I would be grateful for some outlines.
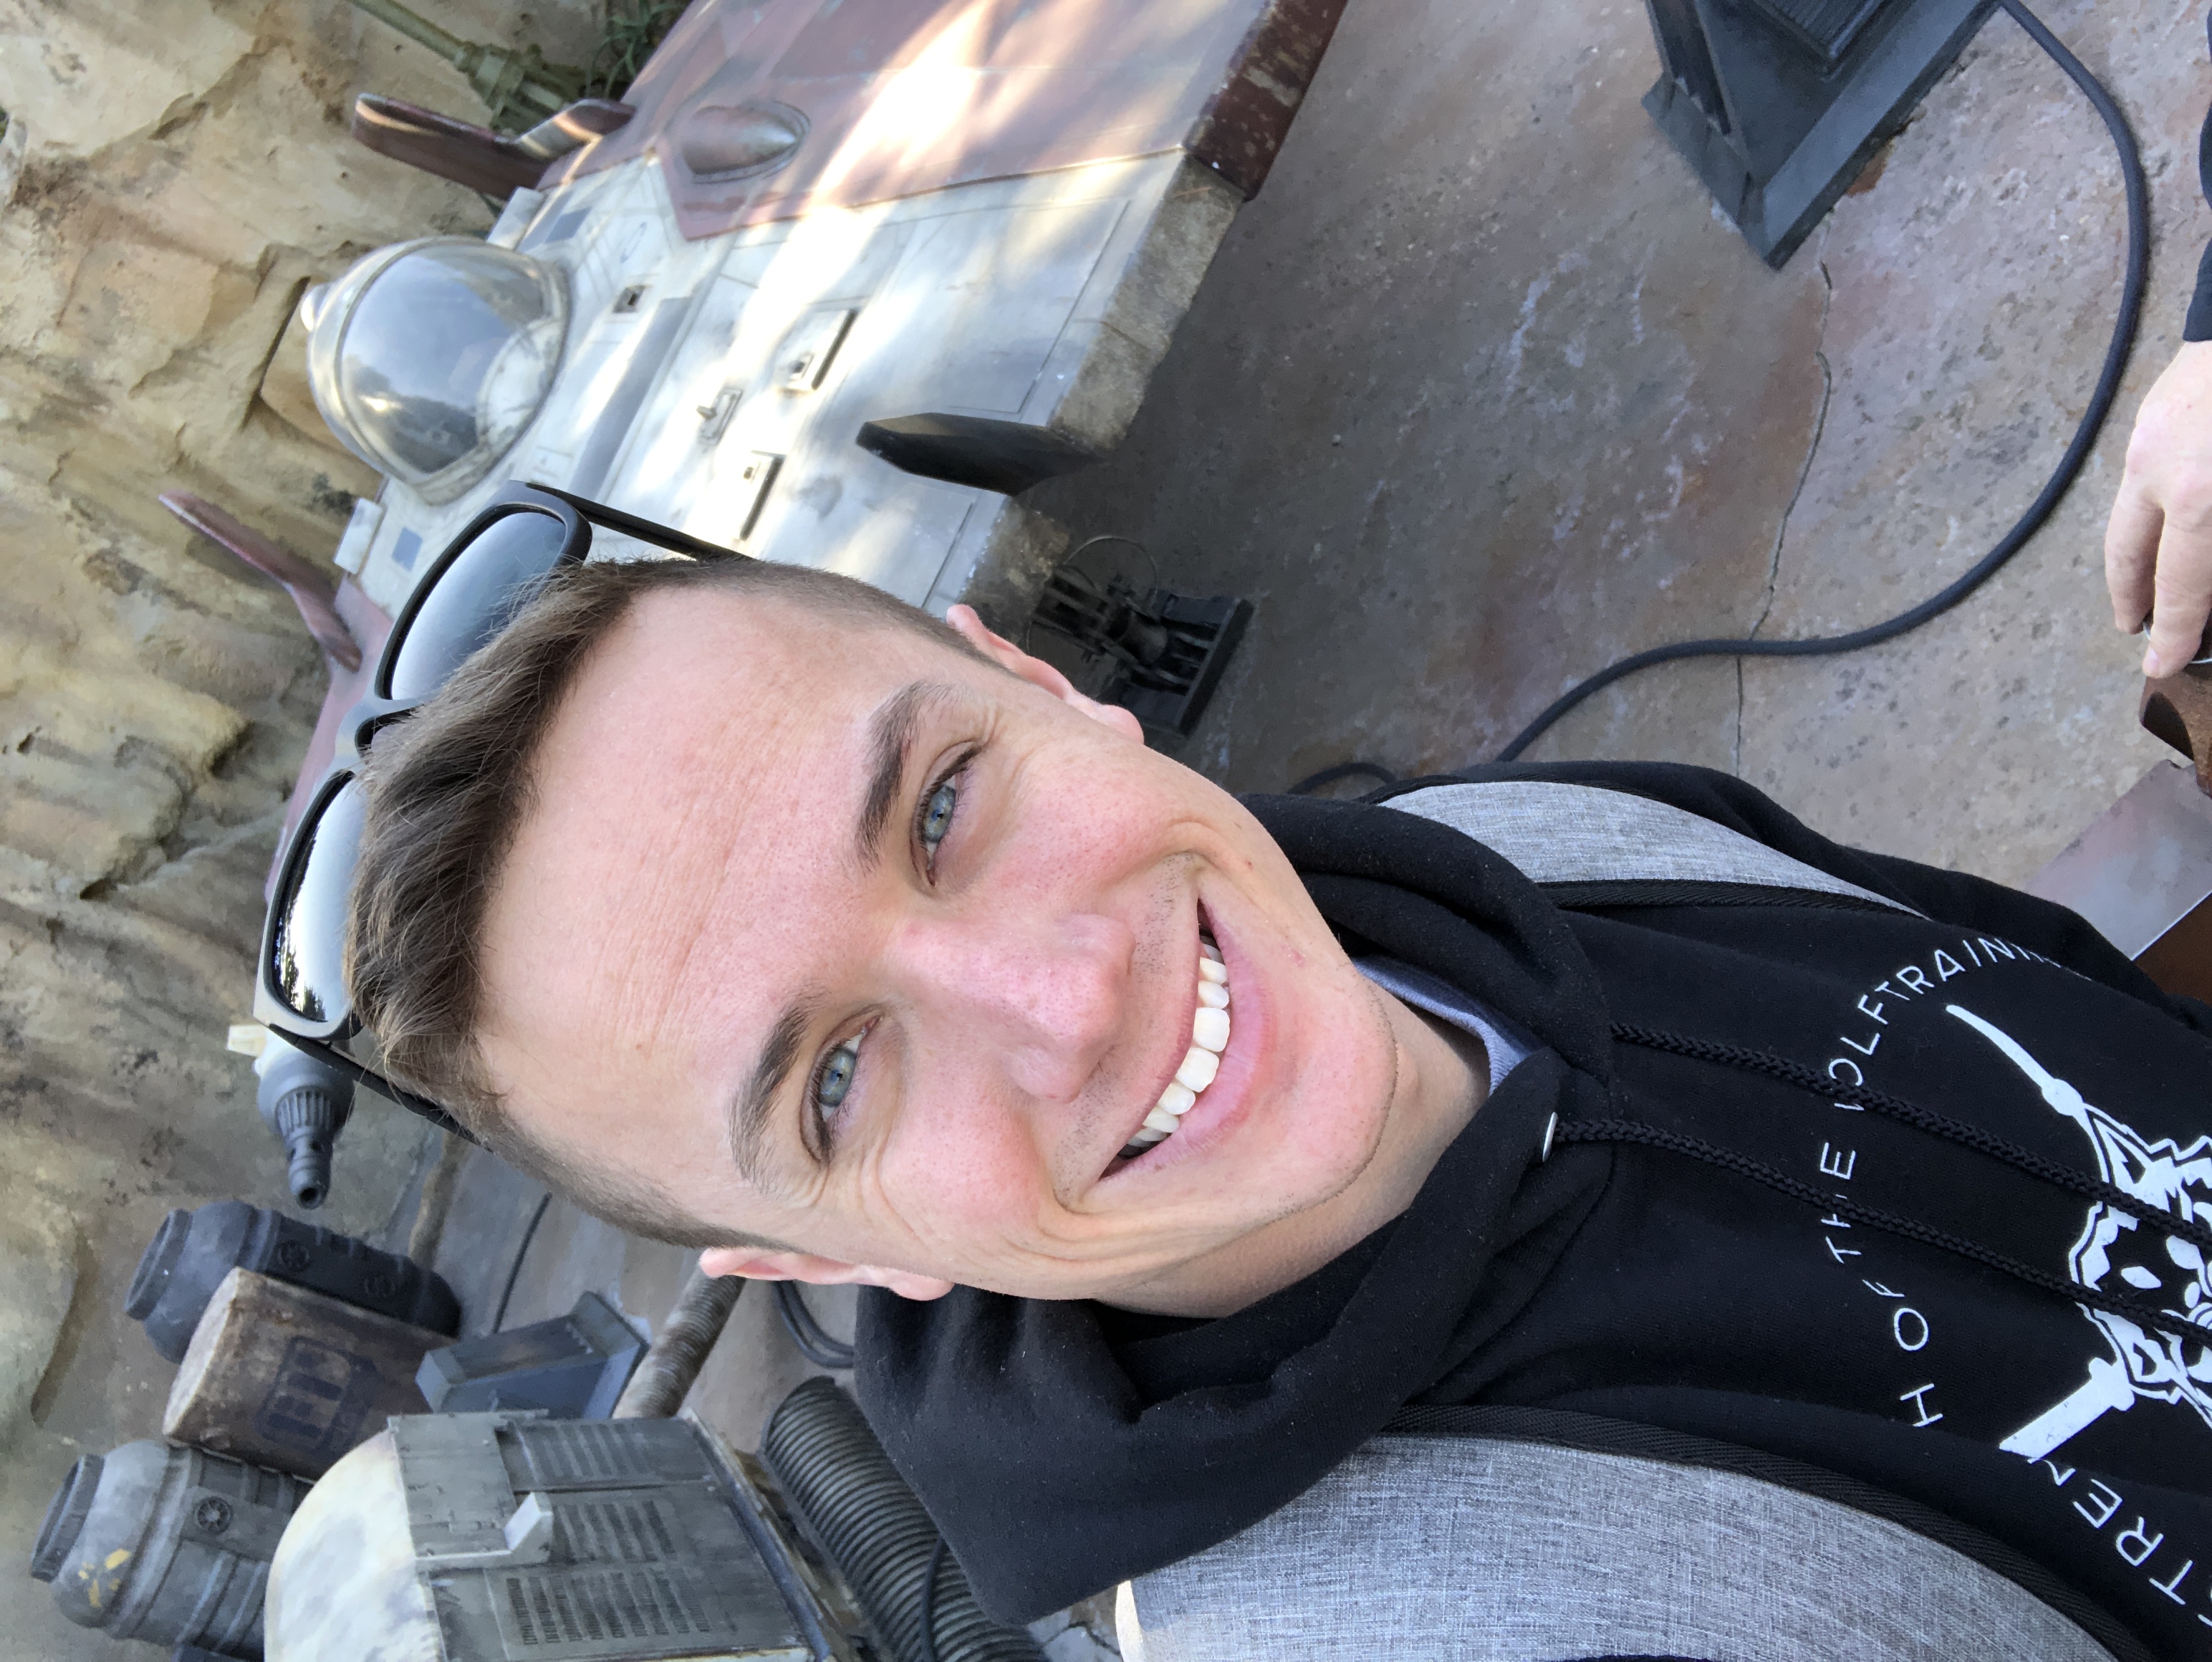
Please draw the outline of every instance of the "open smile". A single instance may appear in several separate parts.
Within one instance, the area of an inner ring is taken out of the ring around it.
[[[1195,991],[1188,1047],[1174,1075],[1115,1158],[1115,1169],[1175,1136],[1186,1116],[1216,1080],[1231,1034],[1229,974],[1219,947],[1201,931],[1194,972]]]

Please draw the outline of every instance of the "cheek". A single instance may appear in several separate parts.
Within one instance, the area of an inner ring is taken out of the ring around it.
[[[1000,1233],[1008,1221],[1032,1213],[1045,1165],[1034,1117],[1005,1099],[1003,1081],[994,1082],[984,1068],[964,1067],[929,1067],[914,1081],[910,1105],[885,1148],[874,1178],[884,1203],[919,1235],[942,1239]]]
[[[1187,821],[1193,806],[1187,782],[1211,788],[1177,765],[1119,740],[1085,734],[1081,742],[1061,745],[1031,758],[1022,769],[1014,802],[1019,837],[1037,856],[1049,862],[1068,864],[1077,870],[1110,871],[1127,861],[1158,857],[1164,843],[1180,841],[1176,828]]]

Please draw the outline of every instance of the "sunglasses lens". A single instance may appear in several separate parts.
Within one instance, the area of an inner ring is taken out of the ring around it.
[[[347,901],[363,823],[365,796],[358,779],[349,779],[301,831],[306,843],[291,863],[288,887],[279,895],[268,976],[271,989],[293,1014],[311,1021],[328,1021],[345,1014],[349,1002],[343,986],[342,961]]]
[[[495,636],[536,592],[558,560],[568,535],[563,521],[543,512],[524,509],[505,514],[481,528],[436,575],[391,651],[389,697],[404,701],[427,698],[438,690],[465,658]]]

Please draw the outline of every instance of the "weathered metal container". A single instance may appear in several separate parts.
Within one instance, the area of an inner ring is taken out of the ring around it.
[[[246,1269],[446,1336],[459,1333],[459,1304],[443,1278],[409,1258],[368,1246],[366,1242],[232,1199],[169,1213],[149,1244],[125,1294],[125,1313],[142,1323],[156,1351],[171,1362],[181,1361],[216,1289],[234,1269]]]
[[[118,1638],[201,1647],[229,1658],[261,1656],[264,1591],[280,1538],[307,1486],[293,1477],[191,1447],[143,1440],[79,1459],[52,1502],[33,1545],[30,1574],[52,1586],[56,1604],[68,1620]]]
[[[246,1269],[233,1269],[211,1300],[173,1382],[162,1426],[164,1436],[310,1478],[319,1477],[343,1455],[380,1430],[391,1414],[421,1414],[427,1407],[415,1379],[426,1355],[447,1343],[446,1336]]]
[[[757,1491],[711,1432],[689,1420],[554,1421],[505,1414],[404,1417],[339,1463],[314,1488],[283,1537],[269,1582],[266,1653],[270,1662],[521,1662],[545,1657],[637,1662],[695,1656],[780,1662],[853,1662],[854,1648],[823,1604],[811,1572]]]

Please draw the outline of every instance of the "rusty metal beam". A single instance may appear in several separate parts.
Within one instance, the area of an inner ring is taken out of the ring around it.
[[[159,502],[179,520],[278,583],[289,594],[311,635],[333,664],[345,672],[357,671],[363,659],[361,647],[336,609],[336,585],[319,568],[195,494],[171,490],[160,494]]]
[[[544,157],[532,155],[518,142],[484,128],[392,98],[371,94],[356,98],[350,126],[351,136],[369,149],[489,196],[504,197],[517,189],[535,187],[549,165]]]

